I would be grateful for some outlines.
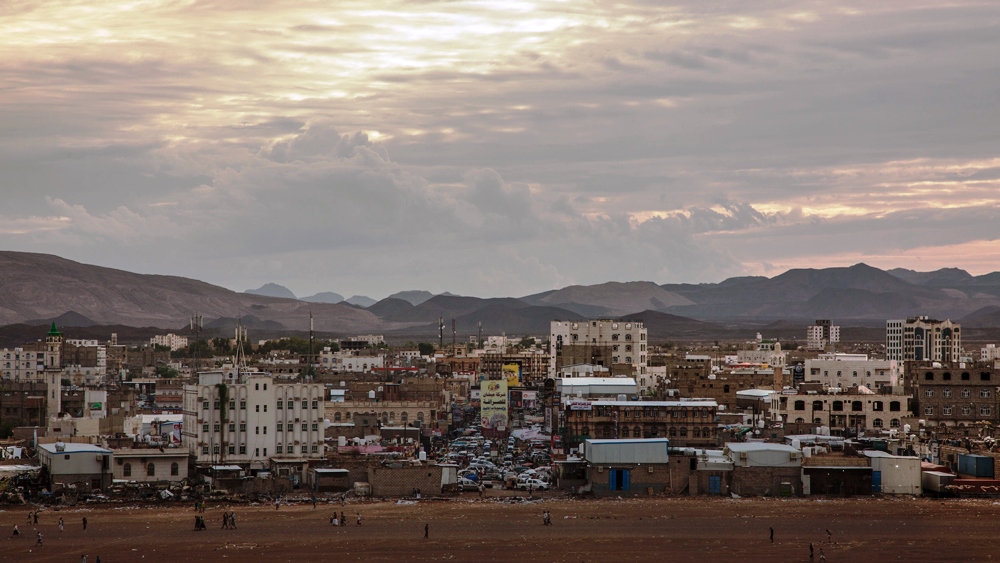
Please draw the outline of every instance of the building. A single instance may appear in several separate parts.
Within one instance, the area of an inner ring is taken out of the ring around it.
[[[823,320],[816,320],[814,325],[807,327],[807,332],[806,336],[807,342],[807,350],[826,350],[827,346],[840,342],[840,327],[833,325],[830,320],[825,319]]]
[[[237,465],[252,472],[270,467],[273,460],[299,467],[296,471],[302,479],[308,461],[322,458],[324,454],[324,428],[325,406],[323,384],[279,383],[269,373],[238,371],[228,375],[223,372],[208,372],[199,374],[199,383],[184,386],[184,417],[182,441],[197,465]]]
[[[805,381],[820,382],[829,387],[847,388],[863,385],[875,390],[882,386],[895,386],[901,384],[902,362],[897,360],[878,360],[870,359],[864,354],[820,354],[817,359],[806,359],[805,364]]]
[[[994,362],[1000,359],[1000,349],[994,344],[988,344],[983,348],[981,350],[981,356],[980,360],[984,362]]]
[[[901,361],[934,361],[946,363],[958,362],[961,354],[961,326],[949,320],[941,321],[922,316],[903,320],[889,320],[886,324],[886,359]]]
[[[564,377],[556,380],[556,391],[561,394],[564,401],[571,400],[577,397],[589,399],[597,397],[610,398],[615,398],[619,395],[625,395],[630,398],[635,396],[637,392],[637,386],[634,378],[588,377]]]
[[[164,335],[156,335],[150,338],[150,346],[159,346],[168,347],[172,352],[188,346],[188,338],[171,333]]]
[[[801,394],[786,390],[771,396],[771,411],[772,419],[779,415],[786,423],[828,427],[833,431],[839,430],[843,432],[863,430],[879,432],[885,429],[901,428],[903,418],[911,416],[909,395],[882,395],[871,392],[863,393],[853,389],[847,392],[825,393],[812,392]]]
[[[330,371],[336,373],[371,373],[386,368],[386,354],[368,353],[363,353],[361,349],[349,349],[337,351],[333,351],[329,348],[324,348],[319,354],[319,366],[321,370]]]
[[[480,354],[479,372],[484,379],[496,380],[507,377],[509,386],[533,386],[544,381],[547,377],[550,357],[540,350],[532,350],[520,352],[496,352],[488,350]],[[511,379],[511,374],[515,374],[519,383],[515,384]]]
[[[114,479],[140,483],[171,482],[178,482],[188,478],[188,468],[189,452],[183,449],[172,449],[144,448],[142,449],[119,449],[114,451],[113,475]]]
[[[595,497],[617,496],[635,491],[647,494],[651,491],[660,494],[670,491],[671,483],[668,448],[669,440],[662,438],[651,439],[608,440],[600,439],[587,439],[584,448],[584,457],[587,463],[586,476]]]
[[[730,457],[734,466],[731,476],[730,491],[741,496],[799,496],[803,495],[801,472],[802,460],[801,451],[789,445],[758,442],[725,443],[724,453]]]
[[[333,423],[352,422],[359,428],[370,427],[373,431],[380,426],[411,425],[429,426],[436,422],[440,405],[439,401],[355,399],[338,402],[331,402],[326,405],[326,417]]]
[[[553,377],[564,365],[583,364],[591,364],[609,367],[614,375],[645,375],[648,367],[647,342],[647,330],[640,321],[591,320],[587,321],[552,321],[550,327],[550,360],[548,376]]]
[[[590,439],[657,438],[669,438],[675,446],[716,446],[718,429],[717,415],[718,407],[716,401],[691,399],[676,401],[627,401],[601,400],[591,401],[587,404],[571,402],[566,405],[564,413],[566,439],[567,445],[574,445]]]
[[[39,444],[38,449],[39,462],[47,470],[49,481],[49,490],[54,490],[73,485],[82,490],[104,490],[112,484],[112,467],[113,451],[90,444],[56,442],[48,444]]]
[[[1000,391],[1000,370],[992,368],[962,369],[940,368],[916,365],[909,369],[917,406],[915,414],[929,426],[968,428],[974,428],[983,422],[995,427],[1000,421],[1000,409],[998,409],[998,391]]]

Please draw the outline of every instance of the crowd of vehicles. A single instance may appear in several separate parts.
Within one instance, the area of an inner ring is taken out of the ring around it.
[[[458,489],[462,491],[478,491],[482,489],[499,488],[538,491],[549,490],[553,483],[552,461],[549,444],[546,440],[518,440],[512,435],[503,440],[493,440],[482,436],[477,426],[458,431],[456,437],[438,452],[438,461],[459,466]]]

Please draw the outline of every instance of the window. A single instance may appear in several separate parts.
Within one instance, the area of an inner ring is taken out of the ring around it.
[[[833,401],[831,410],[837,412],[843,411],[843,401]]]
[[[815,411],[822,411],[823,409],[823,402],[820,400],[815,400],[812,405],[812,409]]]
[[[991,416],[992,414],[992,406],[988,405],[982,405],[979,410],[979,414],[982,416]]]
[[[700,438],[700,428],[698,427],[694,427],[692,431],[692,437],[695,438]]]
[[[267,412],[267,408],[268,406],[269,405],[265,404],[263,406],[263,411],[266,412]]]
[[[960,394],[962,398],[967,398],[971,397],[971,393],[970,389],[967,388],[962,390]]]
[[[239,454],[242,455],[246,455],[246,452],[247,450],[245,445],[241,444],[239,447]]]
[[[925,391],[925,397],[930,398],[934,397],[934,390],[932,389],[928,389],[926,390]]]
[[[257,383],[255,385],[255,390],[259,391],[260,389],[260,385],[261,384]]]
[[[632,335],[630,334],[626,334],[625,336],[625,340],[627,341],[631,341],[632,339]]]
[[[318,431],[318,423],[312,423],[311,427],[312,431]]]
[[[171,465],[170,471],[170,475],[173,476],[179,476],[179,465],[177,462],[173,462]]]
[[[612,341],[618,341],[620,335],[618,334],[612,334]]]
[[[950,372],[946,372],[942,374],[942,379],[948,381],[950,381],[952,377],[952,375]]]
[[[220,454],[220,447],[219,445],[215,445],[213,448],[213,454],[217,455]]]
[[[302,400],[301,407],[304,410],[308,409],[308,401],[306,400]]]
[[[980,391],[980,397],[983,398],[990,398],[992,392],[988,389],[983,389],[981,390]]]
[[[279,432],[283,432],[283,423],[278,422],[276,426],[276,430]]]
[[[220,432],[220,424],[217,423],[213,425],[213,432],[217,433]]]
[[[805,410],[805,401],[801,400],[798,400],[794,402],[794,410]]]
[[[247,423],[240,423],[239,426],[239,431],[242,432],[246,432],[247,427],[246,424]]]
[[[308,424],[306,423],[302,423],[301,426],[301,431],[305,432],[306,431],[308,430]]]
[[[276,407],[278,410],[282,410],[283,408],[283,402],[282,400],[278,400],[276,406]]]
[[[928,381],[932,381],[934,380],[934,376],[932,372],[929,372],[925,373],[925,380]]]
[[[280,443],[278,443],[276,447],[276,452],[277,454],[281,454],[283,451],[283,445]]]
[[[853,401],[852,404],[852,411],[857,412],[859,412],[863,410],[863,405],[861,401]]]
[[[312,453],[318,453],[318,445],[315,445],[315,444],[311,446],[311,449]]]
[[[131,463],[125,463],[123,467],[123,476],[128,477],[132,476],[132,468]],[[207,453],[207,451],[206,451],[202,453]],[[207,450],[207,447],[204,449]]]
[[[229,409],[231,410],[235,410],[236,408],[236,404],[235,400],[233,400],[229,402]]]
[[[933,415],[934,413],[934,408],[931,406],[926,406],[924,409],[924,414],[927,415]]]
[[[950,406],[943,406],[942,409],[942,414],[947,416],[948,415],[952,415],[952,407]]]
[[[626,438],[630,437],[629,435],[629,431],[628,427],[624,427],[621,432],[621,436],[622,438]]]
[[[254,456],[257,457],[261,456],[260,455],[260,448],[255,448],[255,452]]]
[[[263,386],[263,390],[267,391],[267,383],[264,383]]]
[[[724,393],[730,393],[730,386],[727,384],[723,387]]]
[[[228,448],[228,453],[231,455],[235,455],[236,451],[236,446],[234,445],[229,445]]]
[[[255,412],[260,412],[260,405],[255,405]]]
[[[899,428],[901,423],[899,419],[898,418],[894,418],[890,420],[890,427],[893,428]]]
[[[234,423],[229,423],[228,426],[228,431],[231,432],[235,432],[236,430],[236,424]]]
[[[241,400],[240,403],[240,410],[246,410],[246,402],[245,400]]]
[[[209,406],[209,402],[208,401],[204,401],[203,400],[202,405],[203,410],[208,410]]]
[[[265,426],[263,428],[263,434],[267,435],[267,428],[269,427]]]
[[[991,377],[991,373],[989,372],[981,372],[980,377],[981,381],[990,381]]]
[[[971,415],[972,413],[972,408],[969,406],[963,406],[962,409],[962,415],[967,416]]]
[[[688,432],[686,427],[682,427],[679,429],[679,433],[680,437],[687,437]]]
[[[339,412],[335,412],[334,415],[334,422],[340,422],[342,419],[341,413]],[[581,411],[577,411],[578,415]]]
[[[315,410],[318,409],[318,401],[313,399],[311,408]]]
[[[950,388],[946,388],[942,389],[942,397],[945,398],[950,398],[952,394],[952,392]]]
[[[872,422],[873,429],[874,428],[881,428],[883,427],[883,423],[882,419],[878,418],[875,418]]]
[[[676,427],[671,426],[669,429],[669,435],[670,437],[674,437],[677,435],[677,431]]]
[[[202,425],[202,431],[207,433],[208,431],[209,433],[209,425],[210,424],[206,423]]]
[[[970,380],[970,376],[969,372],[963,372],[961,375],[961,380],[965,381],[969,381]]]
[[[872,407],[873,411],[883,411],[884,407],[882,401],[875,401],[872,403]]]
[[[892,412],[896,412],[900,411],[901,405],[902,404],[898,401],[891,401],[890,404],[890,411]]]
[[[213,410],[219,410],[220,408],[220,401],[214,401],[213,404]]]
[[[255,428],[255,434],[259,435],[260,433],[260,428],[261,427],[257,426]]]
[[[206,445],[202,447],[202,454],[205,455],[209,454],[209,446]]]

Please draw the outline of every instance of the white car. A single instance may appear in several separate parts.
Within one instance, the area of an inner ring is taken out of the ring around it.
[[[521,490],[528,490],[530,486],[533,490],[547,490],[551,487],[549,484],[541,480],[537,479],[526,479],[528,480],[518,481],[517,488]]]

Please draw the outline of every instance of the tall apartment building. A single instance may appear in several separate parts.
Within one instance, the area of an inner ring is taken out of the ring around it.
[[[902,369],[901,362],[897,360],[881,360],[869,359],[866,354],[829,354],[820,354],[818,358],[805,360],[805,381],[821,382],[827,387],[834,387],[846,389],[862,385],[874,390],[884,385],[893,386],[902,384]]]
[[[235,464],[251,471],[274,468],[280,473],[302,473],[309,460],[322,458],[324,454],[324,423],[325,409],[323,384],[277,382],[269,373],[237,371],[228,373],[220,371],[200,373],[198,384],[184,386],[184,416],[182,441],[198,465]]]
[[[831,321],[827,319],[816,320],[814,325],[807,327],[807,350],[825,350],[828,344],[834,344],[840,342],[840,326],[832,325]]]
[[[550,348],[549,377],[553,377],[564,365],[583,364],[590,364],[609,367],[613,375],[646,375],[648,366],[647,339],[647,330],[640,321],[590,320],[588,321],[552,321],[550,327]]]
[[[941,321],[922,316],[903,320],[888,320],[886,324],[886,359],[901,361],[935,361],[947,363],[959,361],[961,346],[961,326],[949,320]]]
[[[175,351],[179,349],[187,347],[188,343],[188,338],[171,333],[164,335],[156,335],[150,338],[150,346],[157,346],[155,345],[169,347],[171,351]]]

